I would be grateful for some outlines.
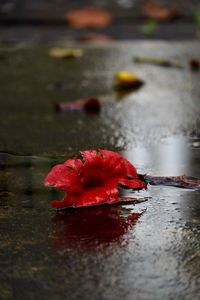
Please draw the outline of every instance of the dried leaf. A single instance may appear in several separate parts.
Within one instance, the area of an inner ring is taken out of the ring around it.
[[[145,181],[151,185],[162,185],[179,187],[191,189],[200,190],[200,179],[192,177],[180,176],[174,176],[168,177],[160,176],[162,177],[156,176],[144,175],[144,177]]]
[[[56,200],[50,203],[54,208],[61,209],[68,207],[73,207],[92,206],[106,204],[112,204],[121,202],[123,198],[119,197],[118,184],[132,189],[138,190],[146,188],[146,182],[140,179],[133,165],[119,154],[115,152],[106,150],[87,150],[85,151],[80,151],[81,158],[73,158],[66,161],[62,164],[59,164],[52,168],[52,169],[46,177],[44,182],[46,186],[52,186],[59,190],[61,189],[65,190],[65,195],[62,201]]]
[[[150,0],[148,1],[147,1],[143,8],[143,12],[144,16],[150,18],[154,19],[158,21],[168,21],[172,20],[177,17],[178,17],[179,14],[177,10],[173,8],[169,8],[162,5],[159,1],[154,0]]]
[[[99,113],[101,109],[101,105],[100,101],[96,98],[90,98],[86,99],[82,99],[77,101],[71,102],[59,102],[55,103],[55,107],[56,111],[64,112],[67,111],[85,111],[88,113],[95,114]]]
[[[143,83],[143,82],[136,74],[126,71],[121,71],[116,74],[115,75],[115,79],[114,84],[116,89],[120,90],[135,89],[140,87]]]
[[[107,27],[111,22],[112,18],[110,13],[102,9],[94,7],[86,7],[81,9],[73,10],[67,12],[66,17],[67,20],[72,27],[77,28],[100,28]]]
[[[68,48],[53,48],[51,49],[50,49],[48,53],[49,55],[50,56],[56,58],[77,58],[82,56],[83,54],[83,50],[79,49],[75,49],[71,48],[67,49]]]
[[[183,67],[182,63],[178,60],[172,60],[162,59],[155,57],[138,56],[135,56],[134,58],[134,62],[139,63],[144,63],[148,64],[157,65],[165,67],[170,67],[181,68]]]

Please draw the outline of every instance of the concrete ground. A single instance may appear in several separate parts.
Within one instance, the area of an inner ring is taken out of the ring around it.
[[[134,164],[139,173],[154,175],[173,176],[183,175],[199,177],[200,157],[199,106],[200,90],[199,83],[200,73],[191,70],[189,64],[190,59],[200,60],[199,27],[194,23],[193,12],[199,1],[176,1],[182,17],[172,22],[158,23],[154,32],[145,34],[142,28],[146,21],[141,12],[142,1],[84,1],[85,4],[95,4],[112,12],[114,19],[109,27],[102,29],[73,29],[67,25],[63,14],[71,8],[80,6],[81,1],[12,0],[0,2],[0,84],[1,98],[0,121],[0,299],[5,300],[65,300],[91,299],[112,300],[156,300],[191,299],[196,300],[200,299],[200,242],[199,191],[163,186],[148,186],[148,190],[137,193],[126,191],[127,195],[145,200],[136,204],[70,210],[57,214],[49,204],[52,199],[61,199],[62,194],[44,187],[43,181],[52,166],[77,154],[78,150],[103,148],[120,152]],[[97,97],[102,105],[98,115],[90,115],[82,111],[72,111],[58,114],[54,108],[56,101],[73,101],[90,97]],[[140,89],[121,94],[114,87],[114,73],[124,70],[136,73],[145,83]],[[168,68],[159,66],[134,63],[134,57],[140,55],[180,61],[183,68]],[[75,59],[58,59],[48,56],[50,47],[75,47],[83,50],[83,56]],[[104,44],[89,44],[77,43],[81,37],[93,33],[105,34],[114,40]],[[175,1],[165,1],[169,5]]]

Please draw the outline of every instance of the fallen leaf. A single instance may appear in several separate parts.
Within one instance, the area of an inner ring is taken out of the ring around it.
[[[138,89],[136,88],[139,88],[143,83],[143,82],[136,74],[126,71],[121,71],[115,74],[115,78],[114,85],[117,90]]]
[[[62,112],[69,111],[85,111],[88,113],[95,114],[99,113],[101,109],[101,105],[100,101],[96,98],[89,98],[85,99],[82,99],[77,101],[71,102],[59,102],[55,103],[55,110],[58,111]]]
[[[147,183],[151,185],[162,185],[180,187],[184,188],[200,190],[200,179],[192,177],[180,176],[166,176],[168,177],[160,176],[156,176],[144,175],[144,178]]]
[[[116,152],[105,150],[87,150],[85,151],[80,151],[80,158],[73,158],[66,161],[62,164],[55,165],[44,180],[45,186],[52,186],[59,190],[65,190],[65,195],[62,201],[56,200],[50,203],[54,208],[61,209],[68,207],[73,207],[92,206],[104,204],[111,204],[123,202],[123,198],[119,197],[118,184],[132,189],[138,190],[146,188],[146,184],[144,180],[140,179],[133,165],[126,159]]]
[[[192,71],[198,71],[200,68],[200,61],[196,59],[191,59],[189,62],[190,67]]]
[[[102,34],[92,33],[94,34],[89,34],[80,36],[78,39],[79,42],[84,43],[110,43],[113,39],[109,36]]]
[[[112,18],[110,13],[102,9],[94,7],[86,7],[81,9],[73,10],[67,12],[66,17],[67,20],[72,27],[77,28],[100,28],[107,27],[111,22]]]
[[[156,32],[157,28],[157,22],[154,20],[147,20],[141,27],[141,31],[146,34],[154,34]]]
[[[51,49],[50,49],[48,53],[49,55],[50,56],[56,58],[74,58],[81,57],[83,54],[83,50],[79,49],[75,49],[71,48],[68,49],[64,48],[53,48]]]
[[[176,60],[161,59],[156,57],[139,56],[135,56],[134,58],[134,62],[139,63],[144,63],[148,64],[157,65],[165,67],[169,67],[182,68],[183,66],[181,62],[182,61]]]
[[[154,19],[158,21],[169,21],[174,19],[179,16],[179,15],[178,11],[174,8],[169,8],[162,5],[159,1],[154,0],[151,0],[147,1],[143,8],[143,12],[144,16],[150,18]]]

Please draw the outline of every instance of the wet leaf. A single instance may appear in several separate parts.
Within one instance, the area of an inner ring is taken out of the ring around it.
[[[83,54],[83,50],[79,49],[72,48],[66,49],[68,48],[54,48],[50,49],[48,53],[49,55],[50,56],[56,58],[77,58],[82,56]]]
[[[120,90],[135,89],[140,87],[143,83],[143,82],[136,74],[126,71],[122,71],[115,74],[115,79],[114,84],[116,89]]]
[[[52,186],[59,190],[65,190],[65,195],[62,201],[56,200],[50,203],[54,208],[61,209],[68,207],[73,207],[92,206],[106,204],[111,204],[123,202],[122,197],[119,197],[118,184],[132,189],[138,190],[146,188],[146,182],[140,179],[133,165],[126,159],[116,152],[105,150],[87,150],[85,151],[80,151],[80,158],[73,158],[66,161],[62,164],[59,164],[52,168],[43,183],[47,186]],[[125,202],[129,201],[126,197]]]
[[[174,8],[169,8],[162,5],[159,1],[154,0],[151,0],[147,1],[143,8],[143,12],[144,16],[150,18],[154,19],[158,21],[169,21],[174,19],[179,16],[179,15],[178,11]]]
[[[81,9],[73,10],[67,12],[66,17],[67,20],[72,27],[77,28],[100,28],[107,27],[111,22],[112,18],[110,13],[102,9],[94,7],[86,7]]]
[[[181,62],[182,61],[176,60],[172,60],[162,59],[155,57],[139,56],[135,56],[134,58],[134,62],[139,63],[144,63],[148,64],[157,65],[165,67],[169,67],[182,68],[183,66]]]
[[[200,179],[192,177],[180,176],[173,176],[169,177],[161,176],[156,176],[144,175],[144,179],[147,180],[145,181],[151,185],[162,185],[179,187],[191,189],[200,190]]]
[[[154,34],[156,32],[157,28],[157,22],[154,20],[149,20],[147,21],[142,25],[141,30],[143,33],[148,34]]]
[[[82,99],[77,101],[71,102],[59,102],[55,103],[55,110],[58,111],[62,112],[71,111],[84,111],[88,113],[95,114],[99,113],[101,109],[101,105],[100,101],[96,98],[89,98],[85,99]]]

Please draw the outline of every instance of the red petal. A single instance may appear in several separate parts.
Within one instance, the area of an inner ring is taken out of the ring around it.
[[[129,161],[121,156],[119,153],[111,151],[105,150],[99,150],[103,157],[104,164],[106,165],[108,169],[112,170],[114,174],[121,174],[125,175],[126,172],[126,176],[131,176],[134,178],[138,178],[138,176],[136,170],[133,165],[131,165]]]
[[[122,178],[119,182],[120,184],[133,189],[142,189],[146,188],[146,186],[145,182],[144,182],[139,179],[127,179]]]
[[[64,189],[68,191],[68,193],[70,193],[79,194],[82,190],[81,184],[80,184],[78,176],[77,171],[70,169],[64,164],[59,164],[55,166],[54,166],[45,179],[44,184],[47,186],[54,186],[57,190]]]
[[[131,165],[129,161],[124,158],[119,154],[115,152],[106,150],[86,150],[80,152],[82,159],[70,159],[66,161],[62,165],[60,164],[54,167],[47,176],[45,180],[45,185],[52,185],[58,189],[63,189],[66,191],[66,195],[62,201],[54,201],[51,203],[54,208],[64,208],[70,206],[77,207],[98,205],[108,203],[110,204],[120,202],[122,201],[118,194],[118,185],[120,184],[133,189],[139,189],[146,188],[145,182],[139,179],[136,169]]]

